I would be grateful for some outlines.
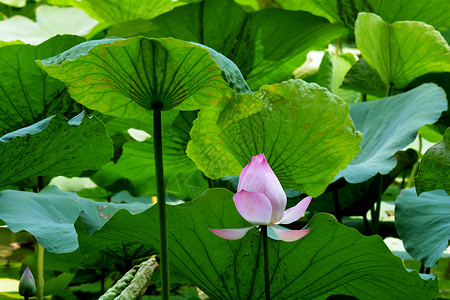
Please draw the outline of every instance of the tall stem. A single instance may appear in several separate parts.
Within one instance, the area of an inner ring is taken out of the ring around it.
[[[169,270],[168,259],[168,238],[167,231],[166,208],[165,194],[164,177],[163,167],[162,144],[161,121],[161,108],[157,107],[158,108],[153,107],[153,128],[154,150],[155,170],[157,185],[157,190],[158,206],[159,218],[160,240],[160,261],[162,284],[161,296],[163,300],[169,299],[170,295]]]
[[[38,242],[37,245],[37,299],[39,300],[43,300],[44,298],[44,249]],[[38,190],[39,192],[43,190],[45,186],[45,183],[44,176],[38,176]]]
[[[266,300],[270,300],[270,286],[269,265],[269,259],[268,246],[267,225],[262,225],[261,228],[263,239],[264,265],[264,269],[265,289],[265,298]]]
[[[38,242],[37,245],[37,299],[39,300],[43,300],[44,298],[44,249]]]

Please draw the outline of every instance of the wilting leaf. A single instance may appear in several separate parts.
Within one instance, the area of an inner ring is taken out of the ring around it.
[[[135,266],[129,271],[120,279],[114,284],[114,286],[107,290],[105,294],[100,297],[99,300],[128,299],[138,299],[145,293],[154,271],[158,268],[158,265],[155,258],[151,258],[144,262],[139,265]]]

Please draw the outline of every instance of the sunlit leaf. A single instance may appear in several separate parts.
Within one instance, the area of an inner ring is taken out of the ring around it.
[[[85,13],[81,10],[73,7],[67,7],[63,8],[54,6],[42,5],[37,8],[36,13],[36,22],[23,16],[15,16],[0,22],[0,40],[5,41],[12,41],[19,40],[29,44],[37,45],[58,34],[70,34],[82,36],[87,35],[98,22],[92,19]],[[45,58],[45,56],[41,56],[40,58]]]
[[[359,102],[361,96],[358,92],[342,89],[340,87],[346,74],[356,62],[355,56],[351,53],[346,53],[338,55],[333,55],[330,51],[325,51],[318,72],[305,80],[309,82],[314,82],[328,89],[332,93],[338,96],[348,104]]]
[[[35,60],[44,58],[55,55],[72,47],[84,41],[84,38],[73,36],[57,36],[37,46],[25,45],[17,45],[0,47],[0,70],[2,70],[2,76],[0,82],[0,135],[4,134],[35,123],[53,115],[57,113],[69,116],[72,115],[74,110],[80,110],[73,107],[75,103],[69,96],[63,83],[49,76],[35,65]]]
[[[113,153],[111,141],[106,133],[104,125],[94,117],[88,118],[83,112],[69,121],[64,116],[58,115],[50,117],[32,125],[7,134],[0,138],[0,187],[9,184],[34,176],[78,176],[83,170],[97,169],[109,161]]]
[[[354,296],[359,299],[416,298],[423,299],[436,297],[438,293],[438,285],[434,275],[425,281],[414,271],[410,272],[405,269],[400,259],[391,253],[379,236],[365,237],[355,230],[339,224],[333,216],[326,214],[317,214],[309,223],[310,233],[299,241],[289,243],[269,239],[271,299],[325,299],[332,294],[342,294]],[[238,213],[232,199],[233,193],[223,189],[213,189],[207,191],[199,198],[187,204],[167,207],[169,230],[169,251],[171,266],[189,279],[203,291],[213,299],[260,299],[264,297],[263,255],[261,237],[256,229],[250,231],[243,239],[235,241],[224,240],[212,234],[207,228],[239,228],[249,225]],[[159,248],[159,231],[150,229],[158,227],[157,208],[153,207],[135,216],[121,210],[99,231],[90,236],[83,232],[83,224],[77,223],[77,231],[80,235],[80,247],[85,251],[94,251],[124,241],[137,241],[145,247]]]
[[[70,94],[74,99],[87,107],[112,116],[133,118],[140,117],[156,107],[160,107],[165,111],[177,106],[179,109],[192,110],[200,108],[203,104],[218,102],[228,89],[229,82],[237,92],[246,92],[251,93],[242,77],[238,68],[230,61],[211,49],[206,49],[200,45],[170,38],[162,39],[152,39],[140,37],[125,39],[109,39],[90,41],[81,44],[57,56],[37,62],[46,72],[62,81],[68,86]],[[183,105],[178,106],[184,101]]]
[[[307,53],[313,49],[324,49],[333,39],[345,34],[346,30],[342,25],[330,24],[327,20],[302,11],[289,11],[278,9],[272,9],[247,13],[238,5],[230,0],[209,0],[177,8],[170,12],[151,20],[138,20],[118,25],[111,30],[108,35],[126,37],[141,35],[152,37],[172,37],[204,44],[218,51],[236,63],[241,70],[250,87],[255,90],[264,84],[276,83],[289,79],[294,70],[305,62]]]
[[[238,175],[254,154],[265,153],[267,159],[285,189],[294,188],[313,196],[319,195],[333,179],[339,170],[344,168],[359,151],[360,135],[356,131],[348,113],[348,105],[339,98],[331,94],[324,88],[298,80],[291,80],[280,84],[263,86],[254,99],[255,103],[262,100],[266,104],[260,111],[240,120],[225,124],[219,121],[229,119],[223,117],[233,107],[236,112],[240,104],[237,102],[221,111],[216,108],[203,108],[191,131],[192,140],[188,144],[187,154],[204,174],[212,179],[232,175]]]
[[[78,248],[77,234],[74,227],[75,222],[81,213],[83,221],[92,231],[101,228],[106,221],[120,209],[126,209],[132,213],[137,213],[142,211],[150,206],[141,203],[125,204],[120,204],[94,201],[80,197],[72,192],[63,192],[54,186],[50,186],[37,193],[7,190],[0,192],[0,219],[4,220],[11,231],[16,232],[23,230],[27,231],[34,235],[39,243],[46,249],[51,252],[62,253],[72,252]]]
[[[361,151],[351,162],[345,170],[340,171],[336,179],[344,177],[347,182],[354,183],[363,182],[378,173],[383,174],[389,173],[396,165],[394,154],[414,141],[419,129],[426,124],[431,124],[438,120],[442,112],[447,109],[447,100],[444,91],[434,84],[425,84],[410,91],[390,97],[368,102],[354,104],[350,106],[350,114],[357,129],[362,132]]]
[[[433,72],[450,72],[450,47],[441,34],[431,26],[421,22],[413,21],[401,21],[390,24],[387,23],[377,15],[370,13],[360,13],[356,22],[355,29],[355,37],[358,48],[363,56],[371,67],[376,70],[385,84],[399,89],[405,87],[414,79],[422,75]]]
[[[444,190],[437,190],[429,192],[424,192],[418,196],[414,187],[410,189],[403,190],[397,199],[395,210],[395,223],[397,231],[400,236],[407,251],[414,258],[421,261],[427,267],[435,266],[439,258],[448,245],[450,238],[450,197]]]
[[[447,129],[442,140],[438,143],[427,150],[423,157],[419,166],[420,168],[416,178],[416,187],[418,195],[424,192],[442,189],[447,191],[450,195],[450,129]]]

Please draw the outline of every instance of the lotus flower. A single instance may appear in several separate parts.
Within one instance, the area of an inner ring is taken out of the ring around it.
[[[252,158],[251,162],[243,169],[240,175],[237,192],[233,197],[236,207],[241,216],[254,226],[234,229],[208,229],[213,233],[222,238],[232,240],[236,240],[242,238],[251,229],[258,225],[268,225],[274,232],[279,239],[288,242],[295,241],[305,236],[311,230],[283,230],[275,227],[274,225],[283,224],[289,224],[299,219],[305,212],[311,200],[311,197],[306,197],[295,206],[285,211],[287,200],[286,195],[278,179],[267,162],[264,154],[260,154]]]

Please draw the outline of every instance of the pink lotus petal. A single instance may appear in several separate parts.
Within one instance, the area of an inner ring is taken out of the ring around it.
[[[284,212],[283,218],[278,222],[275,224],[289,224],[296,221],[302,217],[306,211],[306,210],[310,203],[312,198],[313,197],[309,196],[300,201],[296,206],[290,208]]]
[[[240,175],[238,187],[238,192],[242,190],[257,192],[262,193],[269,199],[272,205],[272,213],[271,222],[277,222],[282,218],[286,205],[287,200],[283,189],[275,174],[268,164],[264,154],[260,154],[252,158],[252,161],[244,168]]]
[[[271,220],[272,210],[272,206],[270,201],[264,194],[256,192],[250,192],[245,190],[241,190],[241,191],[233,195],[233,199],[235,203],[236,208],[243,218],[249,222],[255,225],[268,225]]]
[[[292,242],[300,239],[309,233],[310,229],[304,230],[284,230],[278,229],[273,226],[270,226],[273,230],[277,237],[281,240],[287,242]]]
[[[211,232],[220,237],[226,239],[231,240],[235,240],[240,239],[245,236],[245,234],[251,229],[255,227],[254,226],[250,227],[233,229],[212,229],[208,228]]]

